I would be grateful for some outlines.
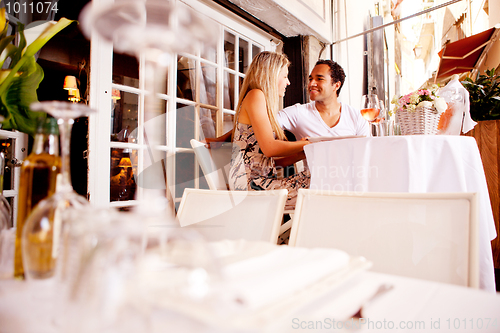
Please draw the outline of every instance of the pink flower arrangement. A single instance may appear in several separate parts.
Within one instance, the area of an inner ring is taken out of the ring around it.
[[[420,89],[414,92],[405,95],[398,98],[395,96],[391,102],[391,103],[396,105],[395,106],[392,112],[401,111],[405,110],[409,112],[415,112],[416,109],[420,107],[432,108],[438,113],[442,113],[446,110],[447,106],[445,100],[437,95],[437,91],[439,87],[437,85],[433,85],[430,89]]]

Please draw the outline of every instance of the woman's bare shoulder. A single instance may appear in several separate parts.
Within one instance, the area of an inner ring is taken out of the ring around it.
[[[253,89],[248,92],[243,101],[243,105],[258,104],[265,103],[265,96],[261,89]]]
[[[265,100],[265,97],[263,91],[259,89],[253,89],[249,91],[245,97],[245,99],[249,99],[251,100],[253,99],[262,100],[260,99]]]

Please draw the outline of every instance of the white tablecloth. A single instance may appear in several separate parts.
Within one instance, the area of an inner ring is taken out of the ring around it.
[[[338,191],[375,192],[477,192],[479,196],[480,288],[495,292],[494,268],[491,247],[491,241],[497,236],[483,167],[479,151],[474,138],[461,136],[421,136],[399,136],[360,138],[328,141],[311,144],[305,147],[307,162],[311,172],[311,189],[318,189]]]
[[[391,284],[393,289],[377,298],[363,309],[364,320],[360,332],[371,331],[386,332],[392,330],[418,332],[498,332],[500,328],[500,294],[492,294],[475,289],[360,270],[353,275],[346,275],[338,280],[332,280],[327,284],[316,283],[304,288],[311,297],[306,294],[298,295],[291,291],[288,295],[283,295],[278,307],[266,307],[259,315],[250,308],[247,316],[241,312],[234,312],[242,318],[243,323],[233,320],[202,320],[195,305],[190,315],[179,312],[177,304],[162,306],[162,302],[144,303],[144,299],[133,299],[119,309],[118,318],[109,317],[116,309],[108,308],[118,299],[126,295],[120,294],[106,302],[108,307],[92,303],[92,307],[103,308],[111,311],[104,318],[113,319],[101,330],[73,326],[71,332],[80,333],[94,332],[113,333],[143,332],[147,333],[174,332],[178,333],[205,332],[219,333],[230,332],[327,332],[337,331],[350,333],[350,317],[377,289],[382,284]],[[64,315],[56,305],[58,296],[55,281],[52,280],[28,282],[9,280],[0,280],[0,333],[47,333],[70,332],[60,325]],[[254,266],[249,260],[274,252],[279,246],[258,242],[246,242],[228,241],[228,244],[217,244],[218,255],[224,265],[248,263],[248,269]],[[222,313],[229,309],[221,303],[210,310],[216,316],[231,317],[233,313]],[[90,309],[82,308],[76,315],[84,324],[92,320]],[[301,283],[302,276],[290,275],[285,283]],[[311,259],[308,265],[323,265],[321,260]],[[160,287],[158,297],[165,299]],[[229,278],[226,282],[230,284],[236,280]],[[282,260],[278,258],[276,264],[281,264]],[[164,282],[167,286],[170,282],[165,278]],[[333,253],[334,249],[323,249]],[[271,313],[267,317],[261,315]]]

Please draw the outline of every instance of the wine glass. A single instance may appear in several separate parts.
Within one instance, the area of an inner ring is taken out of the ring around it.
[[[369,94],[367,95],[363,95],[361,101],[361,111],[360,109],[361,114],[365,119],[371,123],[375,122],[379,116],[380,114],[380,103],[378,98],[377,95],[373,94]]]
[[[48,278],[54,275],[56,262],[61,241],[60,236],[65,222],[64,211],[72,207],[82,207],[88,205],[88,201],[73,190],[70,175],[70,139],[72,126],[75,118],[91,114],[93,110],[83,104],[57,101],[48,101],[31,104],[31,109],[35,111],[44,111],[58,120],[61,146],[61,172],[57,177],[56,191],[53,195],[39,202],[25,222],[22,237],[22,250],[24,269],[27,278],[39,279]]]

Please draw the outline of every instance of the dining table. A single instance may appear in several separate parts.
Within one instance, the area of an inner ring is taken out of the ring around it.
[[[329,138],[305,146],[304,150],[311,175],[310,189],[341,192],[408,192],[415,193],[438,192],[477,192],[479,199],[479,250],[480,288],[492,292],[496,290],[491,242],[497,235],[483,165],[476,141],[473,137],[446,135],[410,135],[404,136]]]
[[[0,279],[0,333],[117,332],[123,333],[132,332],[157,333],[164,332],[332,332],[410,331],[415,332],[498,332],[500,328],[500,295],[472,288],[380,273],[370,271],[371,263],[362,257],[353,257],[337,249],[311,249],[282,246],[265,242],[238,240],[210,242],[207,248],[217,257],[223,274],[222,280],[212,284],[212,298],[175,297],[177,284],[174,266],[157,265],[140,265],[140,274],[131,274],[130,268],[122,265],[102,267],[98,270],[101,278],[94,281],[94,288],[84,287],[79,292],[84,296],[79,307],[72,305],[78,292],[70,288],[69,297],[64,298],[58,277],[40,280]],[[95,286],[101,286],[99,297],[87,297],[96,292]],[[362,307],[361,318],[352,317]],[[158,257],[152,257],[144,261],[151,263],[153,258],[158,263]],[[113,284],[106,284],[112,276]]]

